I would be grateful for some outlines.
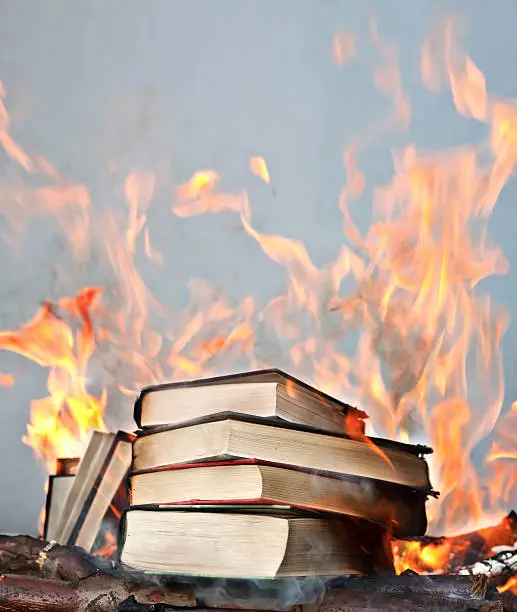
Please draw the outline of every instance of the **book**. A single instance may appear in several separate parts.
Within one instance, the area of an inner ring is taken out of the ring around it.
[[[103,519],[113,499],[127,475],[131,462],[131,445],[133,437],[123,432],[111,433],[94,430],[84,454],[77,467],[77,471],[62,510],[62,515],[55,532],[55,540],[61,544],[80,546],[90,552],[102,526]]]
[[[150,470],[161,466],[237,458],[252,458],[280,464],[374,479],[424,490],[431,490],[427,463],[421,455],[432,451],[428,447],[410,445],[377,438],[353,439],[343,434],[328,432],[309,427],[295,426],[270,419],[222,413],[180,425],[155,430],[140,432],[133,445],[133,471]]]
[[[291,517],[281,514],[236,513],[232,511],[214,511],[198,512],[178,510],[154,510],[134,508],[124,513],[119,540],[119,557],[122,564],[128,568],[151,573],[202,576],[207,577],[255,579],[313,575],[363,574],[379,568],[379,558],[384,572],[394,572],[385,534],[368,526],[361,527],[359,522],[342,518],[337,522],[327,518]]]
[[[55,539],[56,529],[62,514],[62,509],[72,485],[74,476],[79,462],[79,458],[58,458],[56,464],[56,474],[49,477],[48,484],[43,535],[44,539],[49,540]]]
[[[279,507],[294,508],[353,516],[381,524],[397,537],[424,535],[427,527],[425,505],[427,493],[374,480],[294,468],[251,459],[171,466],[151,471],[130,474],[128,481],[129,504],[133,506],[176,506],[188,504],[195,508],[212,507],[222,504],[235,504],[237,508],[272,508]]]
[[[331,431],[364,434],[366,414],[362,411],[321,392],[305,383],[277,369],[268,369],[191,381],[163,384],[147,387],[142,390],[135,404],[134,419],[140,429],[167,424],[178,424],[191,419],[204,417],[221,412],[232,412],[265,417],[276,417],[290,422],[317,427]]]

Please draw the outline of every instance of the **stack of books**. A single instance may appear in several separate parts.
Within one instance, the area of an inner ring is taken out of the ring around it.
[[[424,455],[431,449],[365,436],[365,413],[322,393],[277,369],[149,387],[141,392],[135,406],[136,434],[93,431],[82,459],[59,459],[55,476],[50,476],[44,538],[105,554],[110,537],[118,530],[118,557],[125,567],[150,573],[230,578],[274,578],[287,576],[355,574],[393,572],[390,538],[424,535],[427,525],[425,503],[432,491]]]
[[[119,536],[119,558],[126,568],[153,573],[230,578],[274,578],[286,576],[357,574],[393,571],[390,538],[423,535],[426,529],[425,499],[431,492],[427,465],[423,455],[431,449],[365,436],[364,412],[347,405],[276,369],[145,388],[136,402],[134,416],[139,430],[132,445],[132,460],[128,481],[129,507],[122,517]]]

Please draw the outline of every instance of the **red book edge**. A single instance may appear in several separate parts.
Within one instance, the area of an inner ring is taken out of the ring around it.
[[[317,474],[321,472],[307,468],[266,461],[254,458],[244,458],[242,459],[234,459],[220,460],[205,462],[196,462],[180,464],[176,464],[161,466],[149,469],[135,470],[130,473],[130,477],[137,475],[156,472],[174,470],[212,467],[223,466],[246,465],[261,465],[281,468],[291,470]],[[328,477],[332,477],[330,472]]]
[[[216,500],[196,499],[185,500],[181,501],[156,504],[150,504],[148,505],[157,507],[176,506],[203,505],[239,506],[240,505],[262,505],[285,506],[294,507],[315,512],[324,512],[321,510],[313,508],[315,507],[304,506],[297,504],[290,504],[280,503],[279,501],[265,498],[250,498],[248,499]]]
[[[243,465],[262,465],[275,467],[279,467],[285,469],[294,469],[299,472],[296,466],[288,467],[283,464],[277,464],[252,458],[242,459],[194,463],[164,466],[150,470],[142,470],[133,472],[130,476],[161,471],[209,467]],[[194,505],[249,505],[253,504],[276,505],[286,505],[314,512],[320,512],[322,511],[311,507],[294,504],[280,504],[277,500],[273,500],[265,498],[252,498],[248,499],[218,500],[211,500],[193,499],[174,502],[155,504],[156,507],[169,506]]]

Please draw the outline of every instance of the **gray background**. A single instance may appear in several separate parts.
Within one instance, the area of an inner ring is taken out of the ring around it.
[[[448,2],[401,0],[358,1],[318,0],[191,0],[36,2],[5,0],[0,5],[0,78],[7,89],[13,136],[27,150],[42,153],[64,174],[87,184],[96,207],[107,205],[112,188],[107,167],[111,161],[121,169],[152,168],[172,181],[185,181],[197,168],[217,168],[229,189],[246,185],[253,203],[253,222],[257,229],[303,240],[316,266],[333,259],[343,239],[337,199],[342,178],[341,154],[344,144],[390,105],[371,85],[374,55],[368,33],[368,16],[375,14],[380,34],[397,45],[404,85],[412,101],[411,141],[422,148],[441,148],[484,139],[487,127],[458,117],[448,92],[436,97],[423,90],[419,76],[419,47],[430,26],[446,10],[465,14],[469,27],[465,45],[486,77],[489,92],[517,98],[515,23],[515,4],[509,0]],[[154,201],[149,220],[154,243],[165,253],[167,263],[162,271],[141,263],[150,286],[167,304],[183,304],[189,277],[208,278],[231,296],[254,295],[263,303],[284,289],[284,271],[267,259],[230,214],[178,220],[170,211],[171,194],[163,191]],[[30,318],[41,301],[69,294],[87,283],[110,282],[94,257],[78,268],[70,263],[67,243],[56,223],[38,221],[30,223],[23,239],[12,246],[0,241],[1,278],[0,328],[9,329]],[[2,390],[2,426],[0,433],[0,532],[35,533],[46,472],[20,440],[29,419],[29,399],[44,396],[46,372],[14,355],[0,354],[0,371],[22,373],[22,383]],[[490,223],[491,238],[501,245],[512,267],[508,277],[494,277],[482,285],[502,304],[514,311],[517,295],[514,272],[516,261],[514,185],[508,186],[499,200]],[[343,72],[331,60],[331,38],[342,27],[356,33],[359,61]],[[361,162],[371,184],[382,184],[392,173],[389,148],[375,146]],[[514,362],[517,339],[511,327],[504,341],[507,404],[517,397]],[[267,159],[275,191],[248,174],[248,158],[260,154]],[[12,180],[10,161],[0,152],[1,181]],[[117,409],[108,416],[113,426],[128,425]],[[385,144],[400,146],[409,139],[395,132]],[[360,225],[367,225],[369,206],[358,211]],[[9,228],[0,221],[3,235]]]

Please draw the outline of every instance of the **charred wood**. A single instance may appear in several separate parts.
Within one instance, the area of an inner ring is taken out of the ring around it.
[[[22,576],[4,576],[0,583],[0,609],[4,612],[17,612],[27,610],[39,612],[137,612],[180,611],[191,612],[196,602],[191,594],[168,588],[155,587],[127,582],[115,576],[98,574],[84,578],[75,583],[45,580]],[[294,612],[351,612],[357,610],[398,610],[402,609],[427,611],[456,610],[503,611],[503,599],[497,595],[471,589],[473,577],[463,577],[455,582],[462,587],[456,592],[450,591],[444,580],[431,580],[427,577],[411,576],[409,580],[403,580],[402,587],[397,587],[397,578],[365,579],[361,585],[361,579],[343,579],[341,583],[336,582],[327,592],[320,603],[309,605],[298,605],[291,608]],[[280,610],[271,602],[261,602],[262,606],[243,605],[237,606],[230,601],[224,605],[217,606],[218,612],[229,610]],[[200,604],[196,611],[213,609]],[[418,579],[424,585],[419,592]],[[430,582],[436,582],[437,587],[430,586]]]
[[[395,576],[344,577],[333,579],[325,584],[319,579],[296,584],[298,591],[286,599],[283,581],[248,581],[239,581],[182,583],[161,577],[150,577],[121,570],[112,563],[89,555],[79,549],[54,545],[26,536],[0,537],[0,593],[0,612],[31,610],[38,612],[114,612],[182,610],[244,610],[292,610],[296,612],[341,612],[359,610],[486,610],[513,610],[515,598],[500,595],[490,583],[494,575],[422,576],[412,573]]]
[[[500,546],[512,547],[517,540],[517,515],[516,511],[512,511],[496,525],[460,535],[449,537],[441,537],[425,536],[395,541],[401,552],[410,542],[419,542],[422,546],[431,545],[439,545],[446,542],[450,548],[448,564],[443,570],[447,573],[455,574],[462,568],[474,565],[490,556],[493,548]]]
[[[116,612],[120,603],[131,597],[137,602],[151,607],[157,603],[170,607],[191,610],[196,604],[193,594],[181,588],[165,589],[148,583],[138,584],[131,580],[109,575],[96,574],[82,579],[76,582],[68,582],[13,575],[3,575],[0,581],[0,611],[5,612],[31,611],[42,612]]]
[[[479,561],[472,566],[461,568],[457,573],[461,575],[485,575],[491,578],[500,577],[506,577],[517,574],[517,548],[504,550],[493,556]]]
[[[343,589],[403,595],[416,594],[443,597],[455,596],[466,600],[475,599],[484,599],[488,596],[497,597],[497,590],[489,584],[487,579],[480,581],[474,577],[461,575],[419,575],[413,572],[406,572],[398,576],[359,576],[341,577],[331,581],[328,585],[329,590]]]
[[[463,611],[504,612],[502,600],[468,599],[457,598],[453,596],[439,595],[428,595],[413,593],[394,593],[367,591],[363,591],[355,589],[341,589],[337,590],[330,590],[317,612],[353,612],[365,610],[371,610],[393,612],[402,610],[428,612]],[[303,605],[302,612],[310,612]]]
[[[0,581],[0,610],[12,612],[25,612],[29,611],[40,612],[75,612],[81,610],[79,596],[75,589],[67,583],[43,580],[35,578],[3,575]]]
[[[469,611],[490,612],[505,612],[501,602],[481,602],[473,605],[451,599],[420,596],[391,595],[375,593],[363,593],[359,591],[351,591],[344,593],[333,593],[321,604],[307,606],[303,605],[294,607],[291,612],[360,612],[366,610],[374,610],[378,612],[399,612],[403,610],[418,612],[465,612]],[[177,609],[166,606],[149,606],[140,604],[130,599],[120,604],[117,612],[181,612]],[[213,612],[213,609],[201,608],[196,612]],[[233,612],[232,608],[222,608],[217,612]],[[257,610],[247,609],[251,612],[270,612],[267,610]]]
[[[94,573],[99,569],[105,569],[110,565],[103,560],[89,555],[79,548],[56,545],[51,545],[46,541],[26,536],[0,536],[0,574],[6,573],[62,580],[75,580],[84,578]]]

